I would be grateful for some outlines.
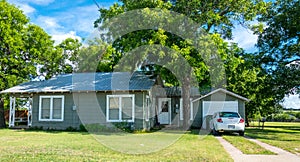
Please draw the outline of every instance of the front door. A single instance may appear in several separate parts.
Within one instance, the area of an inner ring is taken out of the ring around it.
[[[158,101],[158,122],[161,124],[170,124],[171,122],[171,98],[159,98]]]

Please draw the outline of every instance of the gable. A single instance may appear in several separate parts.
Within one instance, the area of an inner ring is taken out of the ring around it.
[[[238,100],[245,101],[249,102],[249,99],[246,98],[234,93],[224,89],[220,88],[220,89],[215,90],[192,101],[194,102],[199,100],[210,101],[233,101]]]

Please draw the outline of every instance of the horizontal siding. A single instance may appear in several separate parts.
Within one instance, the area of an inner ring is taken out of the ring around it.
[[[32,121],[32,127],[43,127],[43,129],[66,129],[69,127],[71,127],[79,129],[81,123],[88,124],[94,124],[96,123],[106,125],[111,125],[106,122],[106,95],[112,95],[111,93],[73,93],[75,94],[67,93],[61,93],[58,95],[62,95],[65,97],[64,110],[64,121],[60,122],[48,121],[38,121],[39,115],[39,96],[43,95],[52,96],[49,94],[37,94],[33,96],[33,105],[32,114],[33,112]],[[145,103],[143,92],[139,92],[137,93],[130,93],[135,95],[135,122],[134,127],[138,129],[142,129],[148,123],[144,123],[143,116],[144,116],[143,109],[146,107],[143,107],[143,100]],[[114,93],[113,95],[125,94],[127,93]],[[76,105],[76,110],[72,110],[74,105]],[[52,95],[57,95],[56,93]]]
[[[77,114],[76,111],[73,110],[73,105],[74,105],[73,101],[73,97],[72,94],[68,93],[63,93],[65,94],[58,93],[60,94],[52,94],[55,95],[63,95],[64,97],[65,102],[64,105],[64,121],[60,122],[52,121],[39,121],[39,97],[42,96],[52,96],[48,94],[38,94],[33,96],[33,100],[32,117],[32,127],[41,127],[44,129],[66,129],[69,127],[79,129],[80,123],[81,123]]]

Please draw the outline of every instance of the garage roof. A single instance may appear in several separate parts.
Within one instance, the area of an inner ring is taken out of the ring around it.
[[[241,100],[249,102],[250,100],[244,97],[232,92],[222,88],[218,88],[220,89],[217,89],[208,93],[208,94],[202,96],[192,101],[193,102],[200,100],[206,97],[218,92],[222,92],[226,94],[228,94],[237,98]]]

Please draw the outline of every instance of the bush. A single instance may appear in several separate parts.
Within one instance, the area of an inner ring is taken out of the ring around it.
[[[282,113],[280,114],[276,114],[273,116],[273,120],[275,121],[284,122],[288,121],[292,121],[296,119],[296,117],[288,114],[286,113]]]
[[[66,127],[66,131],[68,131],[72,132],[77,131],[77,129],[71,126],[70,125],[67,129]]]
[[[300,112],[297,112],[295,115],[296,118],[300,119]]]
[[[82,124],[80,124],[79,131],[83,132],[87,132],[87,131],[84,125]]]
[[[114,123],[113,125],[117,128],[121,130],[126,132],[131,133],[133,132],[135,128],[134,129],[134,124],[132,123],[124,122],[120,122],[118,123]]]

